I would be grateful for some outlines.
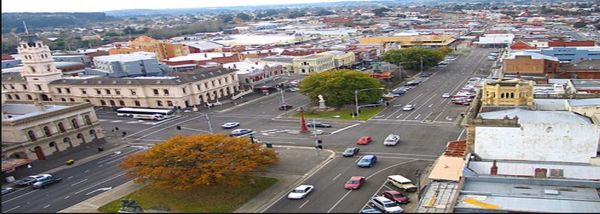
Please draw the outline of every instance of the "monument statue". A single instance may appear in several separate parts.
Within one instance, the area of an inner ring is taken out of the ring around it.
[[[319,108],[321,109],[325,109],[326,108],[325,101],[322,95],[320,94],[318,95],[319,101],[318,100],[319,104]]]

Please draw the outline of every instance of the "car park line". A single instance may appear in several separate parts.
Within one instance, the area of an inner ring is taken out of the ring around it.
[[[421,109],[424,105],[420,105],[420,107],[419,107],[416,109],[415,109],[410,113],[404,119],[405,120],[409,117],[414,113]],[[428,103],[435,95],[435,94],[433,95],[422,104],[424,104]]]
[[[11,201],[19,198],[30,194],[36,192],[40,190],[38,189],[36,189],[34,190],[21,195],[15,197],[7,200],[3,200],[2,203],[3,204],[4,204]],[[6,212],[8,212],[7,210]]]
[[[307,204],[310,200],[306,200],[303,204],[298,207],[298,209],[300,209]]]
[[[340,178],[338,177],[342,175],[342,173],[339,173],[339,174],[335,176],[332,180],[333,181],[337,179],[338,178]]]
[[[74,195],[76,195],[80,193],[88,190],[101,184],[114,179],[118,177],[122,176],[128,173],[129,172],[123,172],[125,173],[117,174],[117,175],[110,178],[94,185],[88,187],[79,191],[75,192]]]
[[[156,133],[164,130],[168,128],[171,128],[175,126],[175,124],[172,124],[160,129],[154,131],[142,136],[137,138],[136,140],[141,140],[143,138]],[[203,113],[202,115],[191,118],[190,119],[179,122],[179,123],[183,123],[191,121],[205,116]],[[142,130],[145,131],[149,129],[147,129]],[[152,126],[151,128],[153,128]]]
[[[18,205],[20,206],[17,206],[8,210],[3,211],[3,213],[7,213],[13,210],[20,208],[22,206]]]
[[[354,124],[349,126],[333,131],[333,132],[329,134],[332,135],[340,132],[351,128],[357,126],[361,124]]]
[[[79,184],[88,180],[87,178],[85,179],[75,183],[71,184],[71,186],[74,186]]]
[[[347,190],[346,194],[344,194],[330,209],[326,212],[329,213],[342,201],[342,200],[350,194],[353,190],[352,189],[348,191]]]

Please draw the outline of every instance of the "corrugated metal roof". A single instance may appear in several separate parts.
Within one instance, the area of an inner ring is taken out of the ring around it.
[[[516,108],[514,109],[506,110],[490,112],[480,113],[479,116],[483,119],[502,119],[506,117],[510,118],[514,118],[516,115],[519,119],[519,123],[558,123],[581,124],[593,124],[589,118],[571,112],[561,111],[535,111]]]
[[[576,99],[570,100],[568,101],[570,106],[593,106],[600,107],[600,98],[595,98],[591,99]]]

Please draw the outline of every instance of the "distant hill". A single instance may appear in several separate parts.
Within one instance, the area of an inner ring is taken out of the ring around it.
[[[89,23],[107,21],[117,20],[117,18],[109,16],[102,12],[82,13],[2,13],[2,33],[10,32],[12,29],[16,29],[16,33],[24,32],[23,21],[27,22],[27,27],[30,29],[54,27],[82,26]]]

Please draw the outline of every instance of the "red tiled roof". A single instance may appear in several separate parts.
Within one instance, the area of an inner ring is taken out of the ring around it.
[[[447,147],[444,153],[444,156],[457,157],[463,157],[466,155],[467,149],[467,145],[466,140],[460,140],[456,141],[452,141],[448,142]]]

